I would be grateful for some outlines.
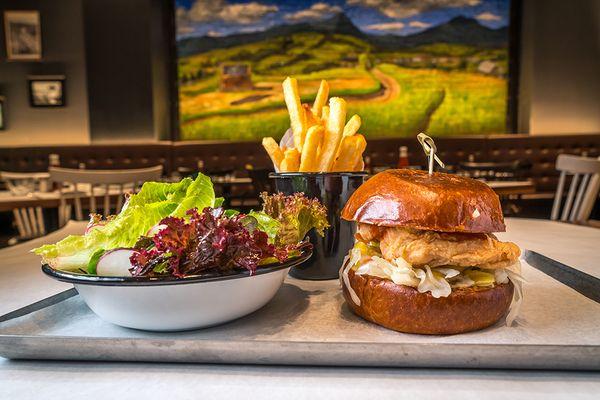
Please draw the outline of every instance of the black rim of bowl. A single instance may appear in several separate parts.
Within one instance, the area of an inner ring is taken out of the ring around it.
[[[280,173],[275,172],[271,172],[269,175],[270,178],[277,178],[281,177],[285,178],[290,177],[296,177],[311,176],[316,177],[339,176],[367,176],[369,172],[363,171],[358,171],[354,172],[278,172]]]
[[[43,273],[54,279],[64,282],[79,284],[103,286],[152,286],[171,285],[188,284],[204,282],[213,282],[244,278],[266,274],[298,265],[304,262],[310,258],[312,254],[312,250],[308,249],[303,249],[301,255],[282,263],[276,263],[267,265],[263,267],[259,267],[252,276],[249,271],[239,271],[231,274],[223,275],[216,273],[211,273],[199,275],[192,275],[181,278],[171,277],[121,277],[90,275],[80,274],[57,270],[45,263],[41,268]]]

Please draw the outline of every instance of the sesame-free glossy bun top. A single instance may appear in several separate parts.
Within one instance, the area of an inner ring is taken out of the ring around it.
[[[403,169],[384,171],[372,177],[355,191],[342,211],[342,218],[347,220],[387,227],[401,227],[448,232],[487,233],[506,231],[499,199],[493,190],[484,183],[473,179],[450,174],[434,172],[431,176],[425,171]]]

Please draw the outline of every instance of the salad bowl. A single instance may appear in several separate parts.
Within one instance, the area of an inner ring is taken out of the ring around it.
[[[263,208],[245,213],[223,207],[223,198],[217,198],[209,177],[199,173],[195,179],[185,178],[178,182],[146,182],[138,192],[129,194],[120,213],[109,216],[91,214],[89,223],[83,235],[70,235],[54,243],[46,244],[31,250],[42,258],[42,272],[52,278],[73,284],[89,308],[103,319],[121,326],[146,330],[167,331],[196,329],[223,323],[246,315],[265,305],[276,293],[289,270],[310,258],[313,250],[304,238],[312,228],[321,233],[327,227],[326,208],[316,200],[307,198],[301,193],[287,196],[282,194],[262,194]]]
[[[303,249],[300,255],[284,262],[267,265],[257,269],[252,275],[246,270],[227,275],[217,274],[192,275],[181,278],[169,277],[123,277],[87,275],[57,270],[46,264],[42,266],[42,271],[51,278],[64,282],[72,283],[90,309],[102,319],[123,327],[154,331],[176,331],[198,329],[225,323],[249,314],[261,308],[271,300],[281,286],[290,268],[310,259],[311,249]]]

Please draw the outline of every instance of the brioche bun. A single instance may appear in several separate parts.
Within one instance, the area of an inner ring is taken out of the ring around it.
[[[391,281],[367,275],[357,275],[351,269],[348,273],[350,285],[360,300],[360,305],[355,304],[343,279],[342,282],[343,292],[346,302],[354,313],[367,320],[387,328],[406,333],[429,334],[433,335],[444,334],[455,334],[479,330],[495,324],[508,310],[512,300],[514,288],[512,282],[496,285],[491,288],[476,288],[454,289],[448,297],[434,298],[429,292],[421,293],[412,287],[396,284]]]
[[[353,193],[342,211],[342,218],[346,220],[386,227],[403,227],[444,232],[489,233],[506,231],[499,198],[496,193],[484,183],[473,179],[449,174],[436,172],[431,175],[424,171],[399,169],[381,172],[368,180]]]

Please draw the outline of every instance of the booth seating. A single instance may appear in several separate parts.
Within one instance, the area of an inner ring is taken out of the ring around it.
[[[536,192],[552,195],[558,182],[559,173],[555,168],[556,159],[559,154],[587,155],[589,157],[598,157],[600,153],[600,134],[581,135],[534,135],[510,134],[508,135],[495,135],[440,138],[435,138],[439,156],[446,164],[455,166],[473,156],[473,161],[492,162],[510,162],[519,160],[531,162],[532,166],[523,177],[532,179],[536,187]],[[367,149],[373,166],[396,165],[398,158],[398,147],[404,145],[408,147],[408,154],[411,164],[420,164],[425,165],[426,160],[420,145],[415,140],[405,139],[386,139],[384,140],[369,140]]]
[[[59,166],[65,168],[79,168],[82,164],[87,169],[121,169],[144,168],[162,165],[165,172],[170,173],[172,169],[171,162],[172,146],[171,142],[161,141],[157,142],[95,144],[85,145],[72,145],[64,144],[52,146],[12,147],[0,147],[0,170],[19,172],[36,172],[47,171],[49,166],[49,155],[54,154],[59,156]]]
[[[83,164],[86,169],[115,169],[138,168],[162,165],[166,176],[180,168],[196,170],[201,160],[202,171],[209,174],[232,170],[245,175],[248,164],[257,169],[268,168],[272,165],[259,142],[239,142],[219,141],[175,142],[159,141],[159,142],[45,146],[33,147],[0,147],[0,170],[19,172],[48,171],[49,154],[58,154],[61,167],[76,168]],[[505,135],[476,135],[460,137],[439,137],[435,139],[440,157],[447,165],[456,166],[470,158],[474,161],[497,162],[507,162],[527,159],[532,165],[524,177],[532,179],[538,193],[554,194],[559,175],[555,168],[556,157],[560,154],[571,154],[598,157],[600,153],[600,134],[579,135],[534,135],[509,134]],[[369,156],[372,167],[395,166],[398,160],[399,146],[407,146],[410,163],[425,165],[425,155],[415,138],[394,138],[390,139],[369,139],[365,155]]]

